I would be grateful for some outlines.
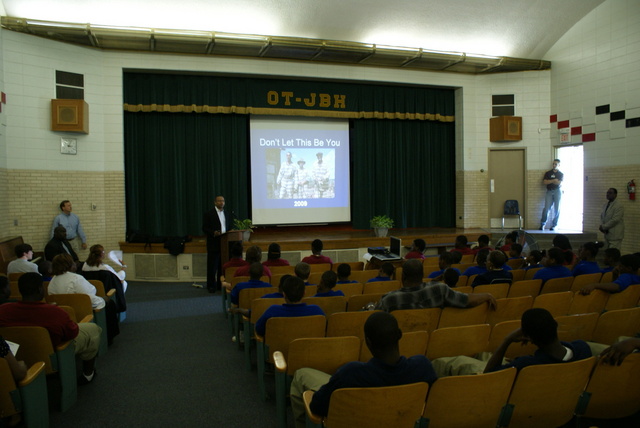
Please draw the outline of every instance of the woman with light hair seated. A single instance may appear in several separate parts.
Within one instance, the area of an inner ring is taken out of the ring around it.
[[[76,266],[72,258],[69,254],[60,254],[55,256],[52,262],[52,267],[53,277],[48,286],[48,294],[87,294],[91,299],[93,309],[101,309],[105,307],[105,300],[96,295],[96,288],[83,277],[75,273]]]
[[[127,288],[127,283],[125,279],[127,273],[123,270],[116,272],[114,268],[104,263],[103,262],[105,255],[104,246],[97,244],[90,247],[90,251],[86,261],[83,265],[82,270],[83,272],[92,271],[98,271],[103,270],[111,272],[119,278],[122,284],[123,292],[126,292]]]

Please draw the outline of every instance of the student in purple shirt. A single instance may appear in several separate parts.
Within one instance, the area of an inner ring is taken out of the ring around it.
[[[631,285],[636,284],[640,284],[640,276],[636,275],[640,266],[640,257],[632,254],[621,256],[619,266],[616,268],[619,274],[616,280],[610,283],[596,283],[587,285],[580,290],[581,294],[589,295],[593,289],[598,289],[612,293],[622,292]],[[614,268],[614,276],[616,270]]]
[[[333,290],[337,282],[337,274],[333,271],[327,271],[322,274],[320,284],[318,285],[317,292],[313,297],[325,297],[344,296],[344,293],[340,290]]]

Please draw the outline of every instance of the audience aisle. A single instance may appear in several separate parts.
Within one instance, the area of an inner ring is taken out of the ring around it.
[[[215,427],[276,427],[274,402],[263,403],[259,398],[256,373],[246,371],[241,353],[230,340],[226,320],[221,312],[220,296],[209,294],[184,283],[153,283],[131,282],[127,293],[128,305],[127,319],[121,326],[121,332],[105,356],[99,359],[97,365],[98,376],[92,384],[80,387],[76,405],[66,413],[51,413],[51,427]]]

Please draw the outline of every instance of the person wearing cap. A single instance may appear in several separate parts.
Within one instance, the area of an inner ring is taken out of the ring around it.
[[[315,188],[316,192],[315,196],[318,198],[324,197],[324,192],[329,191],[329,170],[323,162],[323,153],[321,152],[316,153],[317,160],[314,164],[313,174],[315,181]]]
[[[313,197],[313,193],[314,189],[313,184],[313,176],[310,170],[304,168],[306,163],[303,159],[299,159],[297,163],[298,164],[297,179],[298,179],[297,186],[297,194],[298,198],[309,198]]]
[[[292,152],[286,152],[286,162],[281,165],[276,184],[280,186],[279,197],[281,199],[289,199],[294,197],[294,187],[297,183],[297,170],[292,161]]]

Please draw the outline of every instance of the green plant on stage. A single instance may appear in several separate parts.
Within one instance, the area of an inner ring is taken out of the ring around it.
[[[375,216],[370,220],[370,224],[372,228],[392,228],[394,225],[394,220],[389,217],[385,215],[378,215],[380,216]]]
[[[251,230],[256,227],[252,225],[252,220],[250,219],[243,219],[245,220],[234,219],[233,221],[234,227],[235,229],[240,230]]]

